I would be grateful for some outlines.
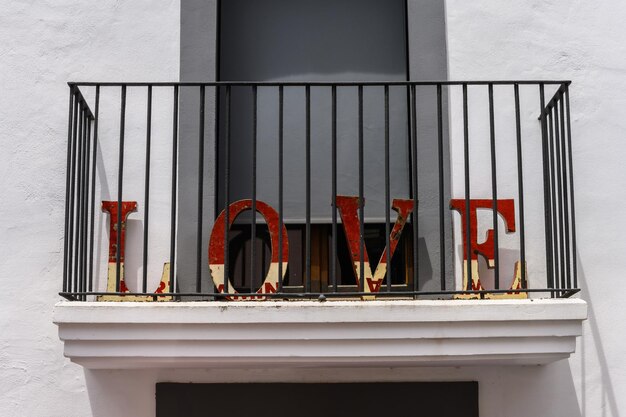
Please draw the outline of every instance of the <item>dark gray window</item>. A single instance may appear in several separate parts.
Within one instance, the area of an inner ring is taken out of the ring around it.
[[[220,81],[404,81],[408,79],[405,0],[230,0],[221,2],[220,22],[219,77]],[[303,87],[285,88],[284,175],[284,218],[286,223],[302,224],[305,217],[305,92]],[[311,87],[311,153],[312,183],[311,218],[314,223],[330,223],[332,194],[331,165],[331,88]],[[364,183],[366,204],[365,215],[368,221],[382,222],[385,214],[384,189],[384,97],[382,88],[367,88],[364,92],[364,164],[366,168]],[[278,89],[272,87],[258,90],[257,198],[278,207]],[[252,162],[251,143],[253,122],[251,89],[247,87],[233,88],[231,108],[231,138],[230,179],[231,201],[251,197]],[[337,190],[340,195],[358,195],[358,132],[357,119],[358,97],[356,88],[340,88],[338,92],[338,179]],[[407,88],[398,86],[390,91],[391,137],[391,195],[400,198],[410,196],[409,177],[410,173],[407,119]],[[223,174],[221,170],[218,180],[218,209],[223,208]],[[224,135],[220,138],[218,166],[223,167]]]
[[[440,80],[447,79],[444,1],[420,0],[184,0],[181,4],[181,81],[219,80],[224,81],[371,81]],[[451,252],[451,237],[446,235],[443,249],[439,244],[438,180],[435,88],[417,87],[418,167],[410,166],[407,87],[391,87],[390,92],[390,122],[391,198],[410,198],[412,169],[418,170],[419,235],[418,242],[420,289],[439,288],[438,258],[440,250]],[[195,283],[195,257],[197,197],[197,97],[183,89],[181,93],[181,122],[178,251],[177,273],[181,292]],[[325,250],[322,232],[331,220],[331,88],[311,88],[311,220],[320,239],[313,244]],[[305,219],[305,111],[304,88],[285,89],[284,184],[284,220],[295,235]],[[364,91],[364,175],[365,220],[372,233],[380,228],[384,220],[384,113],[383,90],[381,86]],[[278,208],[277,138],[278,124],[278,93],[276,88],[258,88],[256,198]],[[207,241],[213,219],[224,207],[224,93],[216,100],[212,90],[207,92],[207,128],[203,231],[202,241]],[[231,112],[230,201],[251,197],[251,174],[252,93],[249,89],[233,87]],[[358,195],[358,159],[357,90],[348,88],[338,91],[338,109],[337,194]],[[449,195],[449,165],[447,135],[447,114],[444,115],[445,201]],[[448,263],[446,281],[452,282],[452,265]],[[203,268],[203,282],[210,283],[207,268]],[[210,127],[216,114],[219,124],[217,130]],[[328,265],[334,261],[322,257],[319,265]],[[294,279],[301,278],[294,268],[288,276]],[[243,214],[240,223],[249,222],[249,214]],[[450,217],[445,217],[446,229],[450,229]],[[297,266],[298,262],[290,256],[290,265]],[[255,245],[267,246],[268,242],[257,241]],[[221,134],[215,139],[212,135],[215,130]],[[444,110],[448,104],[444,90]]]

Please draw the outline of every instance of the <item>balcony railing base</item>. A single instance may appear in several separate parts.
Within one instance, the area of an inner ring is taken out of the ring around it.
[[[527,300],[493,300],[345,301],[309,302],[304,301],[140,303],[61,302],[56,306],[54,316],[67,358],[89,369],[206,368],[272,368],[345,366],[352,367],[468,366],[485,365],[530,365],[545,364],[568,357],[575,349],[576,337],[582,334],[582,322],[587,317],[587,304],[579,299],[533,299]]]

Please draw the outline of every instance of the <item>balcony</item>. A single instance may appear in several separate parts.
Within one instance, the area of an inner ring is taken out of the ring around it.
[[[282,82],[146,83],[70,83],[63,297],[54,315],[69,358],[88,367],[229,366],[326,366],[335,364],[406,365],[524,364],[549,362],[569,356],[587,313],[585,302],[569,298],[578,292],[569,81],[445,82],[296,83]],[[174,356],[166,346],[180,347]]]

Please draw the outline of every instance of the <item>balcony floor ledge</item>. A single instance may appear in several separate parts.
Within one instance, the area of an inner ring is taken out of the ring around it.
[[[54,321],[59,327],[59,337],[64,343],[64,354],[74,362],[91,369],[200,368],[274,368],[348,366],[352,367],[516,365],[544,364],[568,357],[575,349],[576,337],[581,335],[583,322],[587,316],[587,304],[579,299],[536,299],[526,300],[326,301],[175,302],[153,303],[113,302],[60,302],[55,306]]]

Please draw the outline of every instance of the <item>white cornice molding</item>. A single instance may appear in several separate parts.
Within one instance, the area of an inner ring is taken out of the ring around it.
[[[226,368],[256,367],[401,366],[443,366],[544,364],[568,357],[575,349],[575,338],[581,335],[583,321],[587,316],[587,304],[580,299],[537,299],[531,300],[342,301],[312,302],[267,301],[257,302],[175,302],[167,303],[61,302],[55,306],[54,321],[59,327],[59,337],[65,344],[65,356],[87,368],[106,369],[183,367]]]

